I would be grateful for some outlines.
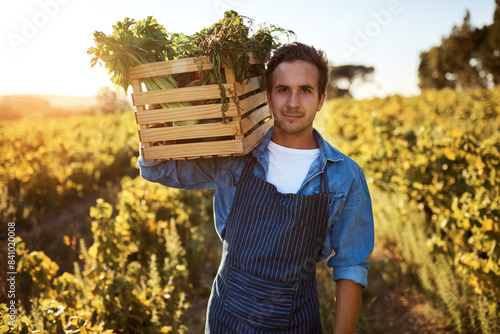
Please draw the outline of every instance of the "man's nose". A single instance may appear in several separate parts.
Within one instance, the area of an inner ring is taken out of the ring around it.
[[[296,92],[291,92],[287,101],[287,106],[292,108],[296,108],[300,106],[300,102],[299,100],[298,93]]]

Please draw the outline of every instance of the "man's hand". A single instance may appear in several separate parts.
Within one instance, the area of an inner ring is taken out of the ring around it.
[[[336,299],[335,308],[335,327],[334,334],[349,334],[353,333],[355,327],[360,306],[363,289],[361,285],[350,280],[344,279],[340,279],[336,281],[335,295]]]

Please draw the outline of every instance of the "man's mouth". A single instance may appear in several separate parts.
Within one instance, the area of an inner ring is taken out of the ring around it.
[[[283,116],[287,118],[294,119],[299,118],[303,115],[299,113],[290,113],[286,112],[288,113],[282,113]]]

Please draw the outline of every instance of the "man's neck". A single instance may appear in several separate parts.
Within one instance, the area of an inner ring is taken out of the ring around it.
[[[309,132],[298,134],[288,134],[281,131],[275,129],[271,138],[272,141],[277,144],[286,147],[296,149],[315,149],[319,147],[316,139],[313,134],[312,130]]]

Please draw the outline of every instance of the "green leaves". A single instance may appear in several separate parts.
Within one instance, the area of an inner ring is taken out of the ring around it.
[[[98,62],[104,65],[107,71],[111,76],[111,80],[117,88],[122,88],[126,92],[130,85],[130,81],[128,77],[128,71],[129,67],[140,64],[160,61],[170,57],[167,56],[173,54],[173,49],[170,45],[167,33],[163,26],[160,25],[150,16],[143,20],[137,21],[127,18],[113,25],[113,31],[111,35],[107,35],[99,31],[94,32],[94,39],[96,46],[88,49],[87,53],[94,56],[91,59],[91,67],[95,66]]]

